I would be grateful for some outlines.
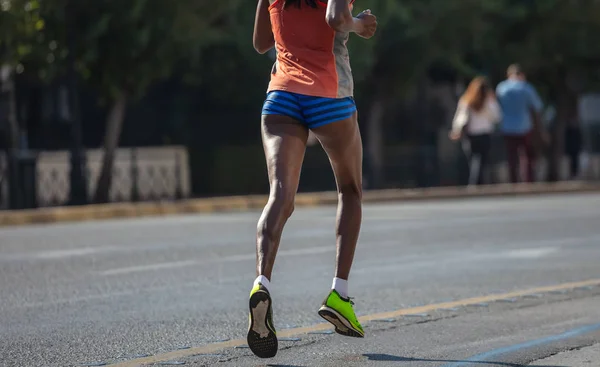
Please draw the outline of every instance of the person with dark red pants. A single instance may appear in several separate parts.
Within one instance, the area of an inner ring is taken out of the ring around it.
[[[496,89],[496,94],[502,110],[502,120],[500,128],[504,136],[511,183],[516,183],[520,181],[522,168],[525,167],[525,182],[534,182],[535,162],[535,148],[533,143],[534,135],[539,131],[538,126],[541,119],[541,113],[543,106],[541,99],[533,86],[526,80],[526,76],[519,64],[512,64],[507,71],[507,79],[499,84]]]

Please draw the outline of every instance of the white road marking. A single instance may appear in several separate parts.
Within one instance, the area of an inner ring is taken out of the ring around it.
[[[210,264],[225,263],[247,261],[255,261],[256,257],[256,253],[249,253],[247,254],[233,255],[207,259],[205,260],[193,260],[170,262],[144,265],[119,268],[112,269],[101,271],[100,274],[106,276],[127,274],[130,273],[142,272],[184,267],[205,264]],[[316,247],[294,250],[282,250],[278,252],[278,257],[299,256],[311,255],[335,252],[335,246],[329,246],[325,247]]]
[[[543,247],[541,248],[529,248],[506,251],[497,251],[472,254],[466,251],[450,254],[444,258],[416,260],[416,259],[403,261],[379,263],[362,267],[353,268],[352,273],[370,273],[404,271],[410,270],[412,272],[419,268],[438,268],[445,267],[456,264],[472,263],[486,261],[495,261],[502,258],[520,258],[525,259],[540,258],[561,250],[557,247]]]
[[[227,246],[236,244],[247,240],[247,234],[242,233],[219,239],[212,239],[208,242],[199,241],[198,243],[145,243],[135,244],[102,246],[66,249],[58,249],[7,254],[0,254],[0,262],[9,261],[25,261],[32,260],[45,261],[87,256],[95,254],[114,252],[161,251],[176,247],[181,248],[196,247],[200,250],[209,248],[213,246]],[[404,216],[400,213],[390,213],[388,214],[377,214],[366,217],[361,234],[374,233],[379,234],[408,227],[413,230],[422,228],[427,230],[431,230],[431,223],[422,221],[428,216],[421,213],[422,217],[416,216],[412,218]],[[441,227],[457,227],[464,225],[495,223],[499,220],[497,215],[482,216],[450,217],[438,221],[434,226]],[[333,233],[330,225],[322,227],[310,225],[303,229],[292,231],[284,235],[283,240],[321,238]],[[511,214],[509,218],[502,218],[506,222],[518,222],[524,220],[540,222],[558,218],[585,218],[586,214],[581,212],[567,213],[538,215],[534,217],[528,213],[520,214]],[[310,218],[303,216],[295,219],[301,223]],[[565,242],[571,242],[573,239],[564,239]],[[333,214],[328,220],[334,221]],[[558,243],[564,240],[554,239]],[[295,223],[289,227],[296,227]],[[243,261],[247,258],[244,254]],[[238,260],[225,260],[229,261],[240,261]]]
[[[553,247],[544,247],[540,248],[522,249],[509,251],[506,255],[511,258],[518,258],[529,259],[540,258],[546,256],[559,250],[559,248]]]
[[[15,261],[42,260],[61,260],[69,258],[81,257],[85,257],[85,256],[118,250],[118,247],[111,246],[109,247],[88,247],[80,248],[62,249],[50,250],[26,253],[0,254],[0,261],[6,261],[10,262]]]
[[[105,247],[101,248],[94,248],[88,247],[86,248],[82,248],[64,249],[44,251],[35,253],[32,255],[37,259],[61,259],[73,257],[79,257],[93,254],[104,251],[109,251],[110,249]]]
[[[205,260],[193,260],[170,262],[128,267],[118,268],[107,270],[100,272],[101,275],[107,276],[168,269],[199,265],[209,263],[213,264],[220,263],[226,263],[248,261],[254,261],[256,257],[255,253],[244,254],[227,256]],[[546,256],[559,250],[557,247],[538,247],[534,248],[530,248],[480,254],[458,254],[455,256],[444,259],[440,262],[446,264],[456,262],[490,260],[506,257],[513,258],[538,258]],[[334,246],[325,246],[293,250],[280,250],[277,257],[317,255],[336,251]],[[379,269],[386,268],[398,269],[400,267],[424,267],[435,265],[441,261],[437,260],[412,261],[406,265],[401,261],[391,266],[386,267],[379,264],[374,267]],[[368,268],[356,269],[355,272],[363,272],[368,269],[372,270],[369,266]],[[553,242],[557,240],[549,240]]]
[[[150,271],[160,270],[174,268],[179,268],[188,266],[197,265],[199,261],[191,260],[183,261],[161,263],[145,265],[117,268],[101,272],[101,274],[106,276],[113,275],[118,275],[132,273]]]

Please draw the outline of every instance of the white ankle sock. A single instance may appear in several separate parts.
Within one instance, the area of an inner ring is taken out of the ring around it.
[[[263,275],[259,275],[255,280],[253,284],[255,286],[259,283],[269,290],[270,285],[270,281]]]
[[[337,277],[333,279],[332,289],[336,290],[339,295],[344,298],[348,298],[348,281],[343,279]]]

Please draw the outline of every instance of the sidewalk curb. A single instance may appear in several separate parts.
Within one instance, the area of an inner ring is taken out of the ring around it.
[[[42,224],[99,220],[183,214],[226,212],[253,210],[261,210],[268,200],[266,195],[220,197],[201,199],[192,199],[168,202],[120,203],[65,207],[57,207],[15,211],[0,211],[0,227],[34,224]],[[363,203],[373,203],[422,200],[474,198],[478,197],[523,196],[572,193],[600,192],[600,183],[582,182],[562,182],[560,183],[511,184],[493,185],[473,188],[459,187],[448,187],[421,189],[397,189],[370,191],[366,191],[363,196]],[[316,193],[299,193],[296,198],[295,207],[311,207],[337,204],[338,196],[337,192],[320,192]]]

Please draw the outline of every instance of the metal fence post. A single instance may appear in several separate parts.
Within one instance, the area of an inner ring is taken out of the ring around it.
[[[181,162],[180,155],[177,151],[175,154],[175,186],[176,184],[175,193],[175,199],[179,200],[183,198],[183,192],[181,174]]]
[[[130,151],[131,159],[130,165],[131,171],[131,201],[136,202],[140,200],[139,189],[138,185],[139,183],[139,171],[137,155],[137,149],[133,147]]]
[[[18,166],[18,160],[16,151],[13,148],[8,151],[8,171],[9,193],[9,208],[13,210],[22,209],[22,200],[20,178]]]

